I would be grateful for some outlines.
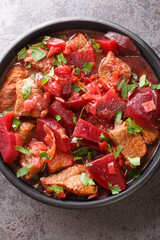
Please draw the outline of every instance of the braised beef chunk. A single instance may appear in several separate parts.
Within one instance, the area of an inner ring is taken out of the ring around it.
[[[97,187],[93,185],[94,186],[88,185],[89,186],[84,186],[81,182],[81,174],[82,172],[86,172],[86,167],[87,166],[78,164],[64,170],[57,174],[55,174],[46,178],[44,177],[43,177],[40,179],[42,184],[44,188],[48,188],[49,186],[56,185],[63,187],[63,189],[67,191],[68,192],[73,193],[77,195],[87,195],[96,194],[97,192]]]
[[[20,163],[21,167],[26,167],[31,164],[33,165],[29,168],[28,167],[28,172],[26,176],[25,175],[26,179],[30,179],[30,178],[34,177],[34,175],[42,171],[43,168],[45,163],[45,159],[44,158],[39,156],[40,153],[47,150],[47,146],[44,143],[36,141],[36,140],[33,139],[28,143],[27,148],[33,151],[33,153],[27,154],[21,154],[20,157]]]
[[[151,128],[143,128],[142,133],[142,135],[146,143],[149,144],[155,141],[158,137],[159,133],[157,129]]]
[[[28,138],[32,136],[33,130],[35,127],[35,123],[32,121],[33,122],[29,121],[25,121],[21,122],[21,123],[18,129],[17,130],[17,131],[20,135],[22,139],[22,144],[24,144],[30,139]]]
[[[126,159],[128,158],[126,157],[142,157],[146,154],[147,150],[147,148],[144,140],[140,133],[133,134],[127,132],[127,127],[124,122],[123,124],[119,126],[117,125],[114,129],[109,131],[109,135],[116,145],[117,146],[123,146],[123,148],[121,152]]]
[[[48,162],[48,170],[50,174],[62,169],[73,165],[74,161],[74,156],[70,153],[65,153],[60,151],[56,151],[56,153],[53,159],[53,160]]]
[[[120,59],[115,57],[114,53],[110,51],[107,55],[105,59],[103,61],[100,67],[99,74],[100,78],[108,83],[109,85],[114,86],[118,86],[118,82],[122,81],[124,78],[127,84],[128,83],[130,79],[131,75],[131,68],[124,62]]]
[[[18,81],[16,85],[16,92],[17,98],[15,108],[15,114],[18,116],[29,116],[39,118],[42,110],[47,107],[50,100],[50,94],[45,93],[43,94],[42,90],[35,84],[34,80],[30,77],[29,78]]]
[[[23,67],[18,66],[14,66],[14,67],[10,69],[9,74],[8,72],[6,80],[3,86],[0,91],[0,112],[1,112],[14,105],[16,100],[16,82],[23,79],[28,77],[28,74]]]
[[[75,46],[77,50],[87,50],[85,49],[87,46],[87,42],[88,42],[86,37],[81,33],[79,33],[69,42],[75,45],[73,46]]]

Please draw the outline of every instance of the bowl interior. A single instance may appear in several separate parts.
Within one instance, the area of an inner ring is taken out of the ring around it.
[[[59,19],[45,23],[33,29],[29,32],[20,37],[19,39],[15,40],[1,56],[0,59],[0,84],[2,84],[4,74],[6,73],[8,67],[12,62],[18,51],[28,44],[29,44],[36,40],[39,36],[50,34],[58,31],[70,29],[85,29],[94,30],[102,32],[112,31],[120,33],[126,35],[131,38],[138,48],[141,54],[151,67],[158,79],[160,75],[160,61],[158,57],[155,53],[146,43],[133,33],[122,27],[113,23],[104,21],[103,20],[84,18],[62,18],[64,19]],[[3,162],[2,158],[0,156],[0,168],[1,172],[5,175],[8,180],[20,190],[29,196],[39,201],[49,205],[62,208],[77,209],[85,209],[102,206],[108,204],[112,203],[121,199],[127,196],[135,191],[139,188],[159,169],[160,165],[159,157],[160,155],[160,148],[159,146],[152,160],[148,165],[141,176],[133,181],[129,183],[127,189],[117,195],[109,196],[106,198],[87,201],[63,200],[52,198],[42,193],[30,186],[22,180],[16,178],[15,174],[9,166]]]

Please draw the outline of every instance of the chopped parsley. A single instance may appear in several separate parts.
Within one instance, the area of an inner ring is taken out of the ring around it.
[[[32,163],[27,166],[23,167],[18,170],[16,174],[17,178],[24,176],[29,172],[29,170],[33,165],[33,163]]]
[[[18,59],[18,60],[26,58],[28,56],[27,49],[25,47],[19,51],[17,55]]]
[[[19,122],[16,118],[13,118],[12,126],[14,130],[17,130],[21,123],[20,124],[20,120]]]
[[[122,89],[121,94],[121,95],[125,100],[128,96],[128,92],[132,92],[137,86],[137,83],[130,84],[126,84],[125,81],[125,79],[122,80],[122,81],[118,83],[117,91],[118,89],[118,92],[121,88]]]
[[[137,131],[138,133],[142,131],[143,129],[143,128],[136,124],[134,120],[133,121],[130,117],[124,122],[129,124],[127,127],[127,132],[129,133],[136,134]]]
[[[119,126],[121,121],[122,115],[122,111],[118,110],[120,111],[117,111],[115,115],[116,115],[115,120],[115,121]]]
[[[26,68],[31,68],[31,63],[27,63],[29,64],[24,67]]]
[[[74,143],[77,142],[77,146],[80,147],[78,146],[83,145],[82,140],[81,142],[82,138],[73,137],[72,141],[70,142]]]
[[[57,194],[61,194],[59,193],[63,192],[63,188],[62,187],[55,184],[53,185],[52,185],[46,189],[48,189],[53,191]]]
[[[31,47],[30,45],[29,49],[31,50],[31,54],[33,58],[34,61],[36,62],[42,59],[46,56],[46,52],[36,47]]]
[[[137,74],[136,74],[132,72],[131,71],[131,75],[136,79],[138,78]]]
[[[92,160],[97,154],[97,152],[95,151],[89,151],[87,156],[88,158],[88,160]]]
[[[75,74],[80,74],[81,73],[81,69],[78,67],[76,67],[75,72]]]
[[[102,141],[106,141],[106,142],[110,143],[110,140],[103,134],[105,133],[101,133],[100,138]]]
[[[84,156],[84,155],[88,154],[89,147],[87,146],[83,146],[85,147],[82,147],[72,153],[79,156]]]
[[[9,108],[8,109],[0,113],[0,117],[3,117],[6,113],[11,111],[13,109]]]
[[[112,187],[112,183],[108,183],[108,185],[113,195],[119,194],[120,191],[121,193],[121,189],[119,185],[117,184],[113,186]]]
[[[127,157],[132,166],[140,166],[140,157]]]
[[[148,80],[146,79],[146,75],[144,74],[140,77],[139,82],[139,87],[142,88],[148,86],[149,84]]]
[[[113,151],[113,154],[114,156],[116,160],[123,148],[123,146],[119,146],[116,148],[118,149]]]
[[[74,161],[81,160],[83,161],[84,160],[83,157],[77,156],[75,158],[74,156]]]
[[[60,53],[56,56],[57,58],[58,59],[54,58],[54,62],[57,66],[58,67],[62,65],[62,63],[66,64],[67,62],[67,61],[64,56],[62,52]]]
[[[82,69],[85,75],[89,74],[92,70],[93,66],[93,63],[81,62],[82,64],[83,69]]]
[[[46,151],[43,151],[39,153],[39,156],[43,158],[44,159],[51,159],[51,158]]]
[[[59,121],[63,118],[59,115],[56,115],[54,116],[57,121]]]
[[[27,100],[30,94],[31,94],[32,86],[31,82],[27,82],[27,84],[26,82],[22,88],[22,95],[25,100]]]
[[[18,151],[24,154],[28,155],[32,153],[34,153],[34,151],[30,149],[26,149],[21,146],[14,146]]]
[[[133,168],[129,169],[128,178],[131,179],[135,179],[141,176],[141,174],[135,169],[131,169]]]
[[[74,84],[72,84],[72,89],[75,90],[73,91],[77,93],[81,90],[85,92],[86,92],[86,89],[83,88]]]
[[[81,177],[81,183],[85,186],[87,187],[89,185],[95,185],[95,183],[92,179],[88,177],[86,173],[82,172]]]
[[[98,53],[102,53],[103,50],[101,49],[100,51],[100,44],[98,43],[93,39],[89,39],[90,43],[91,41],[93,45],[93,49]]]
[[[152,84],[151,87],[151,89],[155,90],[154,89],[160,90],[160,84]]]
[[[85,108],[85,106],[84,106],[81,111],[79,117],[79,119],[81,119],[83,112]]]
[[[74,114],[73,116],[73,122],[76,126],[77,120],[77,118]]]

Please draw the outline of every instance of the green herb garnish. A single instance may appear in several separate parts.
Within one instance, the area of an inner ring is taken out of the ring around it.
[[[89,185],[95,185],[94,181],[85,174],[87,173],[82,172],[81,177],[81,183],[85,186],[87,187]]]
[[[73,116],[73,122],[76,126],[77,120],[77,118],[74,114]]]
[[[74,84],[72,84],[72,89],[77,93],[81,90],[85,92],[86,92],[86,89],[83,88]]]
[[[56,115],[54,116],[57,121],[59,121],[63,118],[59,115]]]
[[[74,143],[77,142],[77,146],[79,147],[79,146],[84,144],[81,142],[82,138],[73,137],[72,141],[70,142]]]
[[[87,156],[88,158],[88,160],[92,160],[97,154],[97,152],[95,151],[89,151]]]
[[[46,56],[46,52],[38,48],[34,47],[29,47],[30,51],[31,49],[31,54],[33,58],[34,61],[36,62],[42,59]]]
[[[117,111],[115,115],[116,115],[115,120],[115,121],[119,126],[121,121],[122,115],[122,111],[118,110],[120,111]]]
[[[105,133],[101,133],[100,138],[102,141],[106,141],[106,142],[110,143],[110,140],[103,134]]]
[[[144,129],[138,125],[134,122],[134,119],[133,121],[130,117],[124,122],[129,124],[127,127],[127,132],[134,134],[136,134],[137,131],[138,133],[142,131]]]
[[[140,157],[127,157],[132,166],[140,166]]]
[[[31,82],[27,82],[27,84],[26,82],[22,88],[22,95],[25,100],[28,99],[29,95],[31,94],[32,86]]]
[[[53,191],[57,194],[61,194],[59,193],[63,192],[63,188],[62,187],[55,184],[56,185],[52,185],[46,189],[48,189]]]
[[[159,90],[160,88],[160,84],[152,84],[151,87],[151,89],[155,89]]]
[[[33,163],[29,164],[29,165],[19,169],[16,174],[17,178],[24,176],[29,172],[29,170],[33,165]]]
[[[75,72],[75,74],[80,74],[81,73],[81,69],[78,67],[76,67]]]
[[[113,186],[112,185],[111,183],[108,183],[108,185],[113,195],[119,194],[120,191],[121,193],[121,189],[119,185],[118,184]]]
[[[140,77],[139,82],[139,87],[142,88],[148,86],[149,84],[148,80],[146,79],[146,75],[144,74]]]
[[[84,106],[81,111],[79,116],[79,120],[82,116],[83,112],[85,108],[85,106]]]
[[[72,153],[79,156],[84,156],[84,155],[88,154],[89,147],[87,146],[83,146],[85,147],[82,147]]]
[[[82,65],[83,69],[82,69],[85,75],[89,74],[91,72],[93,67],[93,63],[82,62]]]
[[[20,124],[20,120],[19,122],[16,118],[13,118],[12,126],[14,130],[17,130],[21,123]]]
[[[131,179],[135,179],[141,176],[142,175],[138,172],[137,171],[136,169],[130,169],[128,174],[128,178]]]
[[[27,49],[25,47],[19,51],[17,55],[18,59],[18,60],[26,58],[28,56]]]
[[[51,158],[46,151],[43,151],[39,153],[39,156],[43,158],[44,159],[51,159]]]
[[[30,149],[26,149],[21,146],[14,146],[18,151],[24,154],[28,155],[32,153],[34,153],[34,151]]]
[[[31,63],[27,63],[29,64],[24,67],[26,68],[31,68]]]
[[[0,117],[3,117],[6,113],[11,111],[13,109],[9,108],[8,109],[0,113]]]
[[[116,160],[123,148],[123,146],[119,146],[116,148],[118,149],[113,151],[113,154],[114,156]]]
[[[60,53],[56,56],[57,58],[58,59],[54,58],[54,62],[57,66],[58,67],[62,65],[62,61],[65,65],[67,62],[67,61],[64,56],[62,52]]]

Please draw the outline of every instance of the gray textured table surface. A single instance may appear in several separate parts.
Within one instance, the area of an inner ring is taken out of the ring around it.
[[[142,188],[126,199],[112,205],[97,209],[85,211],[72,211],[60,209],[56,209],[39,203],[23,194],[13,186],[0,174],[0,239],[5,240],[42,240],[40,239],[48,240],[52,239],[57,240],[61,239],[70,240],[89,240],[87,239],[97,240],[160,240],[160,170],[156,175]],[[69,0],[46,0],[48,1],[33,0],[29,1],[25,0],[0,0],[0,52],[19,35],[45,21],[61,17],[82,16],[93,17],[113,21],[129,29],[145,40],[160,56],[160,0],[154,0],[95,0]]]

